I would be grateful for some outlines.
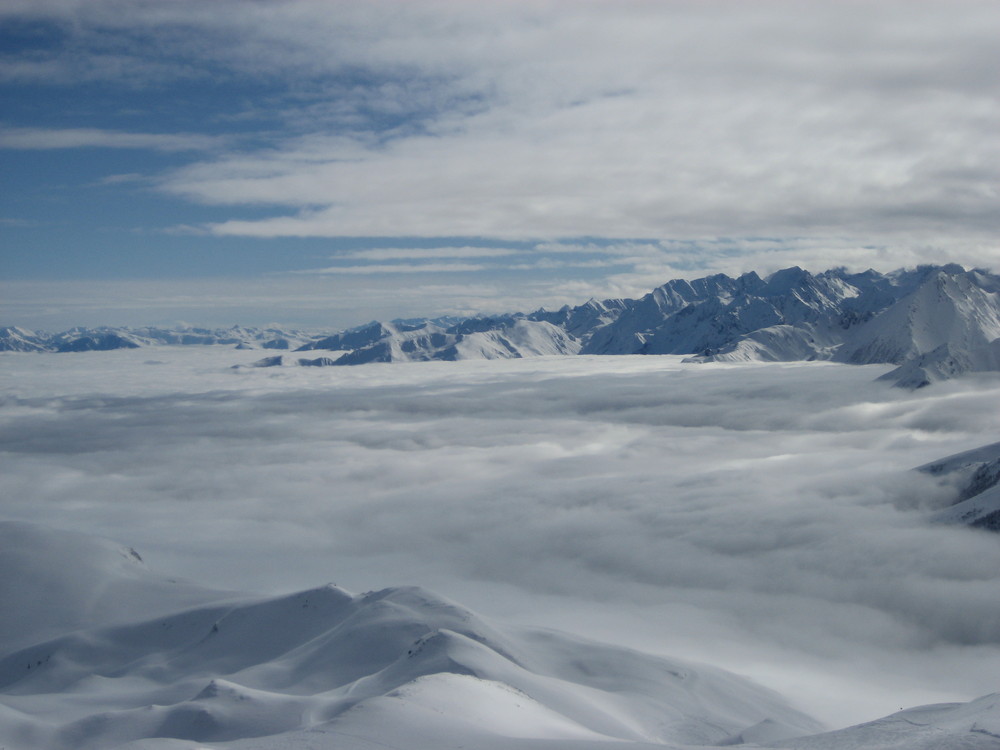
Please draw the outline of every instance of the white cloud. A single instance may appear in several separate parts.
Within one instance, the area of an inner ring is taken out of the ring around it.
[[[998,19],[995,3],[968,2],[960,14],[942,5],[887,2],[861,12],[854,4],[744,4],[666,3],[406,2],[164,3],[101,0],[91,3],[12,3],[0,13],[52,21],[58,43],[0,63],[38,70],[37,85],[101,81],[130,101],[134,93],[183,92],[185,84],[214,75],[234,97],[203,113],[212,134],[233,126],[230,136],[83,128],[7,128],[0,139],[9,148],[105,147],[184,152],[184,166],[149,176],[138,187],[213,206],[211,223],[200,210],[164,232],[224,238],[231,248],[239,238],[419,237],[526,241],[524,252],[492,250],[467,239],[468,248],[360,248],[335,257],[359,263],[295,275],[362,279],[370,301],[360,303],[353,289],[329,288],[344,313],[321,324],[341,328],[368,317],[527,309],[580,303],[589,297],[638,296],[671,278],[802,266],[817,272],[835,265],[886,270],[928,262],[996,267],[1000,146],[993,133],[1000,107],[993,78],[1000,61],[991,33]],[[478,274],[475,295],[444,277],[437,284],[404,285],[395,276],[425,277],[434,272]],[[295,292],[284,288],[262,297],[293,308]],[[347,299],[371,314],[352,317]],[[130,175],[111,176],[103,184],[126,183]],[[304,300],[321,292],[302,286]]]
[[[841,237],[853,243],[911,247],[924,242],[952,252],[993,241],[998,228],[995,209],[1000,151],[993,132],[1000,107],[995,87],[997,8],[992,2],[964,2],[961,11],[933,3],[825,4],[584,3],[572,5],[528,2],[351,4],[304,1],[276,4],[110,2],[13,5],[5,12],[59,21],[68,41],[39,59],[8,60],[8,65],[39,66],[50,81],[74,75],[118,82],[184,80],[214,71],[281,84],[271,98],[247,104],[247,112],[264,111],[288,124],[288,135],[267,133],[265,148],[219,152],[165,176],[163,190],[211,205],[284,205],[288,216],[216,221],[209,228],[219,235],[267,237],[381,236],[600,237]]]
[[[217,585],[288,590],[331,580],[356,590],[405,583],[425,584],[485,612],[597,634],[659,652],[708,660],[794,693],[831,721],[868,718],[923,701],[967,698],[993,690],[1000,661],[1000,610],[994,590],[1000,555],[993,535],[929,525],[926,512],[947,499],[929,478],[909,473],[910,466],[995,440],[997,381],[952,382],[910,394],[872,381],[885,368],[830,365],[682,366],[672,357],[608,357],[329,368],[228,369],[260,357],[255,352],[148,350],[77,355],[6,355],[0,418],[0,486],[7,515],[109,535],[135,546],[154,567]]]
[[[516,4],[452,11],[447,28],[455,43],[441,46],[442,20],[438,5],[404,13],[406,23],[422,32],[421,39],[394,23],[384,24],[366,52],[350,48],[360,63],[384,73],[401,64],[438,81],[440,104],[426,118],[426,129],[370,146],[359,140],[356,158],[342,161],[336,150],[302,164],[299,142],[265,155],[233,155],[176,171],[164,185],[170,191],[211,203],[269,201],[313,207],[284,217],[220,222],[212,230],[222,235],[275,236],[382,235],[390,215],[393,233],[413,235],[684,237],[804,234],[902,242],[930,236],[949,246],[953,235],[983,239],[993,230],[996,147],[984,127],[1000,108],[986,71],[993,56],[980,28],[943,8],[886,5],[858,25],[856,8],[812,5],[793,13],[775,6],[717,9],[689,4],[584,6],[569,14],[561,7]],[[479,108],[451,110],[448,97],[476,91]],[[993,10],[978,3],[967,9],[989,27]],[[487,31],[484,24],[500,20],[499,31]],[[405,86],[391,95],[406,97]]]

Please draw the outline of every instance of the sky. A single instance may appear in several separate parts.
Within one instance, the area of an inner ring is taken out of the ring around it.
[[[822,363],[682,365],[679,357],[568,357],[312,368],[231,368],[261,355],[222,347],[168,347],[62,355],[2,354],[0,372],[0,489],[4,518],[98,535],[135,548],[153,572],[214,587],[264,593],[297,591],[332,582],[356,593],[401,585],[420,585],[493,619],[556,629],[679,659],[708,663],[753,678],[834,727],[869,720],[909,706],[971,699],[996,691],[1000,662],[1000,548],[995,534],[929,522],[956,492],[911,468],[998,439],[997,378],[960,379],[909,392],[874,380],[888,367]]]
[[[55,330],[75,324],[280,324],[333,330],[380,318],[536,309],[600,298],[640,295],[671,278],[802,266],[817,272],[836,265],[884,271],[924,263],[953,262],[996,269],[1000,172],[999,9],[995,2],[625,2],[487,0],[476,2],[185,0],[6,0],[0,14],[0,324]]]

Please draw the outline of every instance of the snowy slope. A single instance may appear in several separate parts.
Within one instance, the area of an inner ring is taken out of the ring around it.
[[[974,496],[961,501],[944,511],[940,512],[934,516],[934,520],[944,523],[957,524],[963,524],[979,528],[1000,532],[1000,486],[994,486]]]
[[[0,647],[8,650],[34,641],[101,624],[129,621],[156,613],[167,612],[218,598],[222,594],[181,582],[173,581],[151,573],[134,550],[117,544],[70,532],[56,531],[25,523],[0,520],[0,600],[3,604],[0,614]]]
[[[754,295],[730,301],[723,306],[706,304],[685,311],[690,331],[683,333],[677,327],[682,314],[675,315],[668,340],[662,341],[668,326],[644,342],[643,352],[670,351],[677,353],[707,347],[688,361],[781,361],[827,359],[855,364],[889,363],[902,365],[884,377],[900,386],[914,388],[967,373],[1000,371],[1000,305],[997,277],[978,271],[967,272],[956,264],[942,267],[926,267],[884,275],[871,271],[853,276],[832,270],[815,276],[796,268],[775,273]]]
[[[583,304],[571,308],[568,304],[556,312],[550,312],[543,309],[528,315],[529,319],[549,322],[560,327],[580,342],[583,347],[587,346],[595,331],[604,329],[615,321],[624,312],[631,309],[635,301],[622,299],[608,299],[601,301],[592,298]]]
[[[119,349],[139,348],[140,344],[135,341],[131,336],[112,333],[100,333],[89,335],[81,335],[75,338],[63,342],[57,345],[56,351],[61,352],[108,351]]]
[[[361,329],[328,337],[307,346],[301,350],[348,350],[335,359],[334,365],[350,365],[380,362],[479,359],[505,359],[535,356],[575,354],[580,350],[580,343],[563,329],[547,321],[528,320],[522,316],[504,316],[500,318],[485,319],[473,318],[447,327],[428,321],[414,324],[386,323],[373,323]]]
[[[973,450],[964,452],[918,467],[918,471],[941,477],[942,483],[953,489],[955,493],[955,500],[952,506],[934,515],[936,521],[944,523],[963,524],[1000,532],[1000,443],[994,443]]]
[[[771,692],[723,670],[655,656],[555,632],[500,626],[421,588],[401,587],[354,595],[333,585],[277,596],[234,595],[180,586],[146,571],[133,551],[108,542],[24,524],[2,524],[5,602],[0,621],[6,635],[0,657],[0,744],[7,750],[191,750],[195,748],[281,750],[292,748],[371,750],[375,748],[515,750],[534,748],[581,750],[752,746],[808,750],[1000,748],[1000,695],[989,695],[968,703],[924,706],[854,727],[817,734],[820,725]],[[45,606],[20,608],[44,592]]]
[[[872,722],[816,736],[776,742],[764,746],[797,750],[993,750],[1000,748],[1000,694],[991,694],[966,703],[937,704],[908,709]]]
[[[853,331],[835,356],[835,360],[857,364],[884,363],[898,364],[929,353],[947,344],[952,355],[966,353],[985,346],[1000,337],[1000,302],[996,293],[984,288],[977,282],[981,274],[949,271],[942,268],[929,275],[920,286],[879,315]]]
[[[829,346],[824,346],[822,337],[808,328],[781,324],[755,330],[722,347],[712,354],[686,358],[684,362],[750,362],[754,361],[771,362],[824,359]]]
[[[582,354],[683,353],[694,353],[689,340],[699,341],[706,333],[697,331],[706,321],[719,314],[737,297],[752,294],[762,288],[765,283],[754,272],[734,279],[722,274],[694,280],[673,280],[637,300],[625,301],[624,309],[608,324],[589,333]]]
[[[21,645],[0,653],[0,744],[7,748],[97,749],[157,738],[213,743],[253,739],[253,747],[284,747],[285,735],[308,730],[331,741],[316,747],[342,747],[337,736],[376,737],[387,731],[413,736],[444,731],[465,738],[557,740],[708,744],[723,741],[764,721],[785,736],[815,731],[818,725],[771,692],[718,669],[670,660],[553,632],[500,627],[451,602],[419,588],[392,588],[356,596],[332,585],[280,596],[256,597],[217,594],[215,601],[183,604],[168,582],[144,571],[134,576],[135,556],[110,543],[21,524],[5,525],[8,540],[20,533],[26,541],[6,551],[3,574],[17,604],[30,599],[30,588],[40,586],[49,605],[15,614],[6,606],[0,618],[10,641]],[[138,593],[122,585],[122,579],[146,584],[143,613]],[[110,624],[90,627],[103,613]],[[86,578],[83,595],[72,590]],[[62,631],[56,638],[31,637]],[[95,592],[111,596],[95,603]]]
[[[830,347],[840,342],[833,333],[842,331],[844,318],[857,315],[861,293],[840,270],[815,275],[795,266],[762,279],[753,272],[734,279],[724,276],[715,276],[678,290],[672,282],[641,301],[629,314],[624,314],[606,330],[595,335],[586,351],[605,353],[627,353],[664,354],[697,354],[700,361],[738,361],[752,359],[777,360],[829,358]]]
[[[513,358],[529,356],[562,355],[578,353],[581,344],[566,332],[550,323],[542,321],[515,320],[496,330],[480,331],[458,335],[453,344],[436,353],[434,358],[447,360]]]
[[[15,326],[0,327],[0,351],[27,352],[40,352],[50,350],[46,343],[49,336]]]
[[[948,341],[931,351],[908,360],[897,368],[883,375],[880,379],[890,381],[901,387],[914,389],[927,386],[933,383],[972,373],[995,372],[1000,371],[1000,338],[983,345],[974,345],[970,348],[963,348],[961,343]]]

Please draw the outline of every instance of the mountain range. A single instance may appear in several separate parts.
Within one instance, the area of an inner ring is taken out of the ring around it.
[[[209,329],[193,327],[171,328],[145,327],[139,328],[117,327],[99,327],[95,328],[77,327],[55,334],[29,330],[19,327],[0,327],[0,351],[29,352],[68,352],[101,351],[147,346],[168,345],[198,346],[213,345],[233,346],[240,348],[287,350],[300,347],[317,337],[300,331],[271,328],[255,328],[236,326],[226,329]]]
[[[869,270],[858,274],[838,268],[815,274],[794,266],[762,278],[753,271],[734,278],[721,273],[695,280],[672,280],[637,299],[592,300],[574,307],[490,316],[378,321],[329,335],[280,330],[234,327],[229,329],[77,328],[51,336],[18,328],[0,328],[0,350],[73,352],[162,344],[209,344],[299,352],[328,351],[320,358],[299,358],[295,365],[350,365],[377,362],[512,358],[546,355],[686,354],[691,362],[726,362],[827,360],[855,364],[892,364],[898,367],[883,377],[911,389],[969,372],[1000,371],[1000,276],[978,269],[968,271],[955,263],[882,273]],[[284,364],[283,359],[271,356],[266,364]]]

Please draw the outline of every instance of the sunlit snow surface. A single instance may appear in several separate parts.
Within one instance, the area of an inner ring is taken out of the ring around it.
[[[889,368],[807,363],[772,365],[688,365],[673,357],[584,357],[478,362],[372,365],[355,368],[230,368],[259,359],[259,352],[224,349],[161,348],[66,355],[0,354],[0,490],[3,517],[109,537],[136,548],[153,570],[210,586],[269,594],[311,589],[331,581],[355,592],[415,583],[497,621],[549,627],[673,658],[704,662],[748,676],[834,727],[877,718],[914,705],[975,699],[1000,689],[1000,542],[996,535],[931,522],[952,497],[933,478],[909,469],[993,441],[1000,435],[1000,381],[994,375],[943,383],[911,393],[873,381]],[[433,682],[417,684],[406,711],[417,712],[453,689],[469,697],[468,715],[513,699],[493,684],[466,689]],[[542,704],[529,714],[538,725],[559,725]]]

